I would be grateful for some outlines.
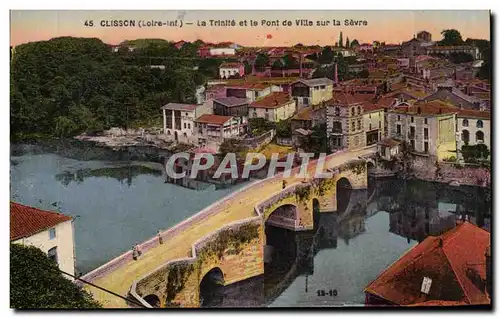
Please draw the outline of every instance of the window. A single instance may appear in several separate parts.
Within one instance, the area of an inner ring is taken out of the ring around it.
[[[188,129],[191,129],[191,127],[190,123],[186,124],[188,125]]]
[[[424,118],[424,124],[428,125],[426,124],[428,124],[428,119],[426,118]]]
[[[355,109],[354,106],[351,110],[351,116],[355,116]]]
[[[429,144],[426,140],[424,143],[424,152],[427,153],[428,153],[429,149]]]
[[[352,120],[351,127],[351,131],[355,131],[356,130],[355,126],[355,122],[353,121]]]
[[[51,240],[55,238],[56,238],[56,230],[55,228],[51,228],[50,230],[49,228],[49,239]]]
[[[369,115],[369,119],[371,119],[371,112]]]
[[[428,128],[424,128],[424,139],[428,139]]]
[[[397,118],[398,121],[402,120],[401,119],[400,115],[398,115]]]
[[[370,121],[369,126],[369,130],[372,130],[372,125]]]
[[[361,107],[359,106],[357,106],[357,111],[358,115],[360,115],[362,111],[361,112]]]
[[[462,133],[462,140],[466,145],[468,144],[470,139],[469,132],[468,130],[463,130]]]
[[[48,258],[53,260],[57,263],[58,263],[57,248],[58,247],[54,247],[50,249],[49,249],[47,253],[48,257]]]
[[[340,116],[341,111],[340,113],[340,107],[336,106],[338,107],[335,107],[335,116]]]
[[[414,149],[415,149],[415,140],[413,139],[409,140],[411,141],[411,148]]]
[[[411,123],[414,123],[414,118],[415,117],[411,116]]]
[[[184,129],[188,128],[187,127],[186,123],[184,123]]]
[[[477,120],[476,125],[477,128],[483,128],[483,121],[481,120]]]
[[[411,126],[413,127],[410,127],[410,138],[415,138],[415,127]]]
[[[358,120],[357,123],[357,129],[360,130],[361,130],[361,120]]]
[[[462,122],[462,126],[467,127],[468,127],[469,124],[467,119],[463,119]]]
[[[397,134],[400,135],[401,135],[401,125],[398,125],[396,126],[397,130]]]
[[[380,130],[381,128],[381,122],[380,120],[378,124],[380,125],[378,125]]]
[[[479,143],[483,143],[484,141],[484,133],[481,131],[477,131],[476,134],[476,142]]]

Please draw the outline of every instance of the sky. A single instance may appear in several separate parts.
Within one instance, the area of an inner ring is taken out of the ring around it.
[[[12,10],[10,17],[10,44],[14,46],[24,43],[43,40],[61,36],[96,37],[110,44],[117,44],[125,40],[131,40],[139,38],[159,38],[174,41],[184,40],[189,41],[200,39],[206,42],[217,42],[230,41],[245,46],[289,46],[299,43],[306,45],[333,45],[339,38],[339,33],[343,31],[343,41],[356,39],[361,43],[365,42],[370,43],[375,40],[390,43],[400,43],[409,39],[422,30],[432,33],[432,40],[441,40],[441,30],[453,28],[459,30],[464,40],[470,38],[490,39],[490,12],[485,10],[427,11],[336,11],[254,11],[224,11],[220,10],[214,11],[140,11],[136,10],[124,11],[30,10]],[[183,20],[183,27],[158,26],[154,27],[137,27],[140,21],[166,21]],[[223,27],[197,26],[199,21],[221,20],[235,19],[237,27]],[[111,20],[135,20],[136,27],[102,27],[101,22]],[[307,19],[313,21],[329,21],[329,26],[298,27],[294,25],[298,19]],[[345,20],[366,21],[367,25],[349,26],[344,25]],[[279,20],[279,26],[261,26],[262,20],[271,21]],[[249,26],[250,20],[258,21],[258,26]],[[247,26],[238,26],[239,21],[247,20]],[[282,26],[285,20],[292,22],[292,26]],[[341,26],[333,26],[333,20],[339,21]],[[85,21],[93,21],[93,26],[86,26]],[[185,25],[190,21],[193,25]]]

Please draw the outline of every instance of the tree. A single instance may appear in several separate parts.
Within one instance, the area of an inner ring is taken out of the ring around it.
[[[245,74],[251,74],[253,69],[251,64],[247,61],[244,61],[244,70]]]
[[[438,42],[438,45],[445,46],[451,46],[462,45],[465,43],[464,42],[461,35],[459,31],[455,29],[446,29],[441,32],[442,37],[443,36],[442,40]]]
[[[322,51],[320,55],[318,60],[320,64],[328,64],[332,63],[334,56],[334,54],[330,46],[326,46]]]
[[[276,130],[276,134],[278,137],[287,138],[291,137],[292,134],[291,127],[290,119],[286,119],[288,120],[281,120],[278,122],[277,122],[275,126]]]
[[[302,139],[302,147],[305,151],[315,153],[313,154],[318,155],[321,153],[330,153],[330,150],[328,146],[328,140],[326,132],[327,129],[326,124],[321,124],[313,127],[312,132],[310,135]]]
[[[48,258],[46,254],[36,247],[17,244],[10,244],[10,297],[11,307],[18,309],[62,308],[71,308],[75,309],[92,308],[99,308],[102,306],[98,302],[92,299],[91,295],[63,276],[59,270],[57,263]]]
[[[350,42],[348,37],[346,38],[346,42],[345,46],[346,48],[350,48]]]
[[[338,45],[339,47],[343,47],[343,35],[341,30],[339,37]]]
[[[477,163],[488,159],[490,155],[490,152],[486,144],[478,144],[476,145],[463,145],[461,149],[462,155],[464,159],[465,162],[470,163]]]
[[[292,54],[288,54],[284,56],[282,60],[283,60],[284,68],[287,69],[295,69],[299,67],[299,63],[294,57]]]
[[[359,47],[358,46],[360,45],[357,39],[353,39],[355,40],[352,40],[351,44],[350,42],[351,48]]]
[[[255,66],[259,68],[264,68],[264,67],[268,66],[269,62],[269,58],[267,54],[263,53],[259,53],[256,58],[255,62]]]

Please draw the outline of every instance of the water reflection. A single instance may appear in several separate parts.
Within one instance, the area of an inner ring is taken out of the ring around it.
[[[93,177],[107,177],[117,179],[122,185],[125,181],[129,188],[132,184],[133,179],[140,175],[162,176],[162,172],[161,170],[139,165],[128,165],[130,166],[113,167],[109,167],[93,169],[87,168],[74,171],[67,170],[61,173],[55,175],[56,180],[60,182],[65,186],[67,186],[72,182],[79,184],[85,181],[85,179]]]
[[[365,302],[363,289],[381,272],[408,250],[429,235],[438,235],[455,226],[457,219],[465,216],[472,222],[480,226],[489,224],[490,210],[484,203],[478,204],[488,194],[484,190],[462,187],[458,188],[420,181],[404,181],[395,179],[371,183],[367,190],[353,190],[343,212],[321,213],[314,231],[297,232],[268,225],[266,227],[266,244],[273,247],[272,258],[267,260],[264,275],[224,287],[223,295],[218,306],[238,306],[243,303],[247,306],[328,306],[361,305]]]

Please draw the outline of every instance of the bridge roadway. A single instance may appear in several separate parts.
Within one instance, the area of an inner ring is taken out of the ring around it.
[[[163,244],[159,244],[144,252],[137,261],[131,260],[130,251],[82,277],[97,285],[126,297],[133,282],[156,269],[168,261],[191,256],[191,250],[193,243],[217,230],[222,226],[240,220],[255,216],[254,211],[254,206],[282,189],[283,174],[279,174],[271,178],[254,182],[235,193],[230,194],[220,201],[226,201],[222,206],[215,203],[197,214],[207,213],[209,209],[218,209],[212,213],[208,213],[208,217],[196,220],[196,215],[178,225],[174,226],[184,228],[174,235],[164,237]],[[376,151],[374,146],[347,152],[334,153],[326,158],[325,169],[333,168],[353,159],[372,154]],[[85,284],[84,289],[91,292],[94,298],[107,308],[128,308],[126,302],[122,299],[111,294]],[[287,186],[302,182],[303,179],[293,177],[294,171],[291,176],[287,179]],[[311,161],[308,168],[309,176],[313,176],[318,161]],[[188,226],[181,226],[184,222]],[[128,257],[123,257],[129,253]]]

